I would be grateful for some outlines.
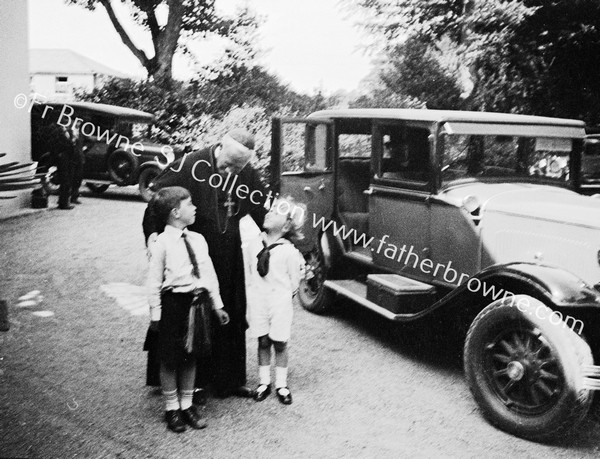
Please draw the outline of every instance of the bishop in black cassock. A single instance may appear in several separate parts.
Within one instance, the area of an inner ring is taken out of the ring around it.
[[[261,228],[266,211],[264,204],[266,194],[256,170],[247,164],[238,174],[219,172],[217,165],[217,156],[222,154],[220,163],[224,162],[225,148],[218,145],[188,154],[165,169],[154,181],[153,189],[157,190],[169,186],[182,186],[190,191],[193,204],[197,207],[195,223],[188,228],[203,235],[207,241],[209,252],[217,274],[225,310],[231,319],[226,327],[215,324],[213,332],[213,350],[211,362],[200,362],[197,377],[197,386],[203,386],[212,381],[217,394],[230,395],[246,384],[246,363],[245,332],[247,328],[246,315],[246,301],[243,258],[238,220],[249,214]],[[161,233],[165,224],[154,216],[151,200],[144,215],[143,228],[146,239],[153,233]],[[233,161],[227,160],[224,165],[231,165]]]

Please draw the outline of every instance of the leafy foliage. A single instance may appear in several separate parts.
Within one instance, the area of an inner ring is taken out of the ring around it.
[[[600,3],[596,0],[344,0],[348,6],[362,14],[362,26],[379,37],[377,46],[388,52],[409,39],[437,48],[443,39],[450,40],[460,59],[461,68],[468,71],[473,86],[464,106],[470,109],[527,113],[552,116],[581,118],[590,123],[600,123]],[[402,80],[414,80],[418,75],[403,70]],[[410,81],[404,81],[397,90],[407,91]],[[451,85],[450,80],[444,80],[444,85]]]
[[[207,116],[220,120],[235,107],[246,106],[262,107],[267,116],[283,111],[299,115],[305,115],[319,108],[320,96],[309,96],[298,94],[279,82],[277,78],[259,67],[239,67],[228,75],[218,77],[211,81],[203,82],[199,80],[187,83],[175,81],[168,87],[149,81],[138,82],[125,79],[110,79],[102,86],[89,93],[77,95],[82,100],[134,108],[152,113],[157,117],[156,130],[156,139],[163,142],[178,142],[189,141],[189,133],[198,120]]]

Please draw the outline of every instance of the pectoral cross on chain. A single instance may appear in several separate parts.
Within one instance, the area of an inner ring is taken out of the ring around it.
[[[236,203],[232,200],[232,194],[228,192],[228,196],[226,201],[224,204],[224,205],[227,209],[227,217],[229,218],[233,216],[233,207],[234,207]]]

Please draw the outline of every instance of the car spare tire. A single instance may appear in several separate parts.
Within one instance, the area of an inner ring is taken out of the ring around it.
[[[146,202],[149,202],[154,194],[150,189],[150,185],[155,178],[160,174],[161,170],[157,167],[147,167],[143,169],[138,178],[139,190],[142,197]]]
[[[554,320],[553,311],[541,302],[529,296],[518,295],[513,297],[495,301],[481,311],[470,326],[464,349],[464,369],[471,392],[488,421],[505,431],[524,438],[540,441],[551,440],[576,428],[589,411],[592,395],[589,389],[585,387],[583,373],[585,367],[594,363],[590,348],[583,338],[567,327],[564,322]]]
[[[108,159],[108,171],[111,178],[117,185],[129,185],[135,183],[135,173],[139,165],[138,157],[132,153],[122,149],[118,149],[111,153]]]

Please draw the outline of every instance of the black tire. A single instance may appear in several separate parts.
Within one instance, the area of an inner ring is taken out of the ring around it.
[[[45,191],[48,195],[57,195],[60,185],[60,180],[58,172],[57,167],[53,166],[49,166],[46,170],[45,174],[42,181],[42,186]]]
[[[148,203],[154,194],[149,187],[150,183],[160,174],[161,170],[156,167],[146,167],[140,174],[138,181],[139,187],[139,191],[143,199]]]
[[[317,243],[314,250],[309,253],[306,257],[306,274],[300,285],[298,295],[300,303],[304,309],[316,314],[324,314],[328,312],[332,309],[335,298],[335,293],[324,286],[327,275],[328,268],[325,262],[325,258],[323,250],[327,248],[327,240],[324,234]]]
[[[100,194],[104,192],[109,188],[109,184],[99,184],[91,182],[86,182],[86,187],[92,192]]]
[[[577,427],[589,410],[592,399],[591,392],[583,386],[582,366],[593,364],[593,358],[589,346],[578,334],[563,326],[563,321],[554,326],[550,321],[552,311],[539,301],[529,296],[517,295],[512,303],[510,298],[494,302],[481,311],[470,327],[464,347],[464,368],[469,387],[484,415],[489,422],[503,430],[520,437],[540,441],[554,439]],[[529,304],[519,303],[520,299],[527,299]]]
[[[130,152],[121,149],[117,149],[109,155],[107,167],[110,177],[116,184],[121,186],[134,184],[135,182],[134,177],[139,165],[138,158]]]

